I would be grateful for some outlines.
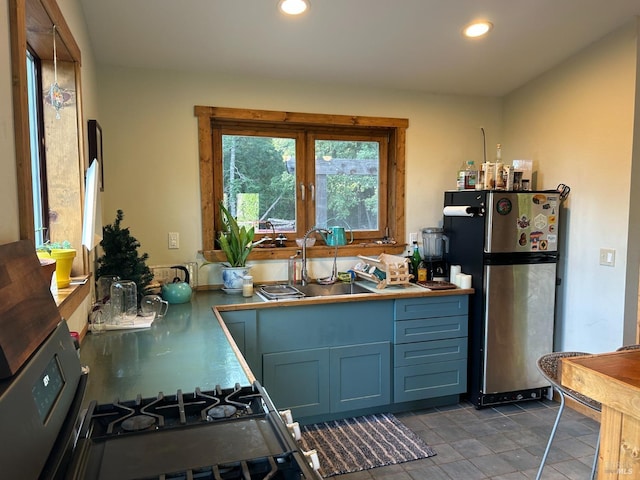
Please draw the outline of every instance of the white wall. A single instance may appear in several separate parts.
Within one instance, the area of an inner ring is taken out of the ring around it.
[[[8,0],[0,0],[0,22],[2,26],[0,38],[0,64],[4,66],[0,70],[0,97],[6,99],[4,107],[0,109],[0,173],[0,206],[0,244],[8,243],[19,239],[18,202],[16,180],[16,164],[13,119],[11,69],[10,38],[8,17],[9,13]]]
[[[630,244],[629,223],[638,220],[637,209],[630,211],[631,177],[634,118],[634,106],[637,101],[636,69],[638,45],[637,24],[633,22],[603,39],[561,65],[506,97],[504,103],[504,159],[525,158],[533,159],[540,172],[538,188],[555,188],[559,182],[571,186],[571,193],[564,212],[564,249],[560,275],[562,279],[557,325],[556,350],[602,351],[616,349],[625,341],[631,343],[634,337],[623,338],[625,303],[625,290],[638,293],[638,255],[629,255],[629,248],[638,249],[638,236]],[[616,267],[599,266],[599,249],[604,247],[616,249]],[[633,318],[627,318],[627,323],[635,325],[635,304]]]
[[[104,222],[113,222],[117,208],[125,213],[124,223],[141,243],[141,250],[150,253],[150,265],[192,261],[202,244],[201,233],[197,133],[197,123],[192,107],[200,105],[336,114],[361,115],[408,118],[407,145],[407,233],[424,227],[438,225],[442,217],[443,189],[454,188],[456,173],[461,161],[469,159],[481,160],[482,139],[479,127],[483,125],[495,144],[500,128],[500,100],[495,98],[442,96],[387,90],[358,89],[332,85],[306,84],[252,78],[228,77],[200,74],[105,67],[100,69],[100,122],[103,128],[105,167]],[[284,262],[271,262],[268,268],[262,264],[252,272],[256,281],[287,278]],[[167,250],[168,231],[180,232],[180,250]],[[204,282],[222,283],[216,270]]]

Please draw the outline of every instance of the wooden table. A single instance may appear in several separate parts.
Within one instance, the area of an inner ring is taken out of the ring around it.
[[[602,403],[599,458],[598,463],[598,480],[618,479],[623,480],[640,479],[640,350],[632,350],[561,359],[560,370],[561,384],[590,397]]]

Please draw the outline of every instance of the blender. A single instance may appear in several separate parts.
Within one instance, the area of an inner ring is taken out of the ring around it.
[[[427,273],[429,281],[447,281],[447,267],[444,258],[444,254],[448,252],[448,238],[443,232],[443,228],[431,227],[422,228],[423,253],[424,259],[428,271]]]

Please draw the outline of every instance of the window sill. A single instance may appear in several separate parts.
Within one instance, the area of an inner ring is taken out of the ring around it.
[[[358,243],[338,247],[338,257],[354,257],[360,254],[367,256],[374,256],[383,253],[401,255],[405,252],[406,244],[396,244]],[[257,260],[276,260],[287,259],[302,248],[295,246],[296,247],[254,248],[249,255],[248,261]],[[306,250],[308,258],[330,258],[334,256],[336,247],[323,245],[317,246],[309,247]],[[201,252],[206,260],[210,262],[226,262],[226,255],[220,250],[207,250]]]
[[[90,274],[77,277],[73,277],[72,282],[83,282],[78,284],[73,284],[66,288],[59,289],[57,295],[53,296],[58,307],[61,317],[66,319],[70,318],[75,311],[90,293],[90,282],[89,284]]]

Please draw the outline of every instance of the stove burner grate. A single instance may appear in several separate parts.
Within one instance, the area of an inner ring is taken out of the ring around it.
[[[237,418],[256,415],[263,415],[267,408],[260,393],[252,387],[236,385],[232,388],[221,389],[219,385],[212,390],[203,391],[199,388],[189,393],[184,393],[179,389],[175,395],[165,395],[161,392],[155,397],[143,398],[139,394],[136,399],[122,402],[118,400],[111,404],[95,405],[89,415],[94,426],[92,436],[97,437],[126,434],[140,431],[230,420]]]

